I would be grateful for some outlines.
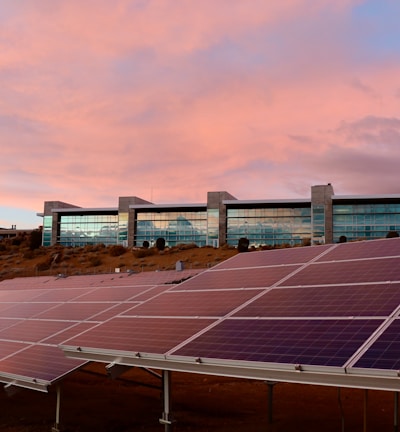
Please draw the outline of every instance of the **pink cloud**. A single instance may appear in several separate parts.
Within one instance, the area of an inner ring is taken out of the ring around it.
[[[384,56],[368,61],[366,42],[373,32],[365,22],[355,28],[351,12],[361,1],[328,1],[294,0],[282,2],[203,1],[198,4],[183,0],[171,1],[118,1],[111,7],[108,1],[56,2],[48,1],[11,2],[0,26],[0,42],[5,48],[0,59],[0,138],[8,167],[0,169],[0,184],[4,204],[14,206],[23,202],[26,207],[40,211],[44,200],[58,199],[84,206],[115,206],[119,195],[136,195],[159,202],[204,201],[208,190],[227,190],[240,199],[308,196],[311,184],[331,182],[343,193],[363,190],[361,185],[369,182],[372,153],[377,151],[379,164],[374,169],[384,174],[389,154],[398,161],[396,146],[399,105],[399,60],[394,56]],[[357,180],[347,172],[353,158],[357,158]],[[372,181],[374,187],[386,191],[390,183]]]

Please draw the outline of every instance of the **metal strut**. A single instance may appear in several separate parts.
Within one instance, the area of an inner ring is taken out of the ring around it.
[[[165,425],[165,429],[164,427],[165,432],[171,432],[172,430],[173,421],[171,411],[171,382],[170,371],[162,370],[162,384],[163,406],[164,410],[162,414],[162,418],[159,419],[160,423]]]
[[[273,422],[273,389],[277,382],[271,381],[265,381],[268,387],[268,420],[269,424],[272,424]]]
[[[51,430],[53,432],[60,432],[59,426],[60,424],[60,413],[61,393],[61,389],[60,385],[57,385],[56,392],[57,397],[56,406],[56,418],[55,423]]]

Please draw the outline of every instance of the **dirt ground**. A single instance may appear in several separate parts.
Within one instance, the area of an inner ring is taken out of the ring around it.
[[[269,412],[268,387],[266,383],[259,381],[172,372],[172,413],[175,419],[173,431],[180,432],[243,432],[289,432],[386,431],[393,431],[394,394],[389,392],[370,391],[366,394],[364,390],[340,389],[340,401],[338,388],[282,383],[273,385],[273,408]],[[104,365],[96,364],[74,373],[60,383],[61,397],[59,430],[66,432],[94,431],[99,432],[110,432],[163,431],[165,427],[158,422],[162,412],[161,384],[160,379],[141,369],[133,368],[116,380],[109,379],[104,372]],[[6,432],[34,432],[51,431],[56,419],[56,389],[54,385],[47,394],[23,389],[10,396],[5,391],[0,394],[1,413],[0,418],[0,430]],[[364,420],[364,406],[367,399],[367,414]]]

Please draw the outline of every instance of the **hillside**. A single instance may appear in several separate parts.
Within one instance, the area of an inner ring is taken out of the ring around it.
[[[197,247],[193,245],[182,245],[160,251],[156,248],[142,249],[130,249],[119,246],[107,246],[102,245],[79,247],[64,247],[60,246],[31,248],[29,236],[26,238],[1,240],[0,245],[0,280],[18,277],[64,274],[68,275],[81,274],[108,273],[115,272],[118,268],[120,272],[133,271],[137,272],[146,271],[153,271],[172,270],[176,268],[176,262],[181,261],[185,269],[198,268],[209,268],[237,254],[237,249],[233,247],[214,248],[210,247]]]

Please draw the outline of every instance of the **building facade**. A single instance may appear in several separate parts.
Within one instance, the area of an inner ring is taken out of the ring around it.
[[[158,238],[163,238],[166,245],[171,247],[179,244],[194,243],[199,246],[210,245],[216,247],[226,244],[236,246],[240,238],[247,238],[251,246],[268,246],[320,244],[354,240],[384,238],[390,231],[400,231],[400,195],[339,196],[335,195],[331,184],[311,186],[310,199],[284,200],[238,200],[226,191],[208,192],[207,202],[194,204],[166,204],[158,205],[134,196],[119,198],[118,206],[114,208],[84,208],[58,201],[45,201],[44,212],[39,215],[43,217],[43,246],[58,244],[66,246],[82,246],[102,243],[106,245],[121,244],[128,247],[141,247],[145,242],[152,246]]]

